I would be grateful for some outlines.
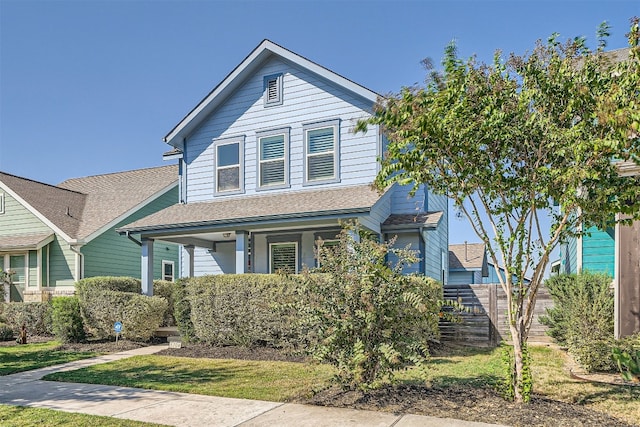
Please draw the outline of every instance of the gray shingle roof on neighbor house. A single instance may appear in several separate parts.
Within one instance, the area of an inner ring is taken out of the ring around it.
[[[13,250],[17,249],[30,250],[36,249],[44,243],[53,239],[53,233],[48,233],[44,234],[28,234],[12,236],[2,236],[0,239],[0,251],[5,250]]]
[[[67,180],[57,186],[47,184],[0,172],[0,181],[42,216],[70,238],[80,240],[87,238],[107,225],[138,207],[147,200],[172,186],[177,185],[178,173],[177,165],[173,165],[78,178]],[[2,236],[2,243],[19,238],[16,236]],[[31,239],[27,242],[24,236],[15,244],[32,244]]]
[[[5,173],[0,172],[0,181],[38,212],[56,226],[64,233],[73,238],[77,235],[80,225],[80,215],[86,203],[86,195],[70,190]],[[3,241],[8,240],[9,236],[3,236]]]
[[[102,227],[125,214],[160,192],[178,183],[178,165],[164,166],[72,179],[62,182],[59,187],[86,194],[86,203],[82,212],[80,226],[77,234],[78,238],[85,238],[98,230]]]
[[[485,249],[485,243],[465,243],[463,244],[453,244],[449,245],[449,266],[450,270],[482,270],[486,262]]]
[[[250,222],[302,218],[310,218],[331,215],[368,213],[374,205],[382,196],[368,184],[348,187],[287,192],[226,199],[222,200],[173,205],[149,216],[120,228],[119,232],[157,231],[186,227],[211,226],[219,226]]]

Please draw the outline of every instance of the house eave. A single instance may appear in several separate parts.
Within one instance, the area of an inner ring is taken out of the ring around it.
[[[231,229],[240,227],[247,227],[279,224],[296,220],[330,220],[348,218],[352,218],[370,213],[371,207],[365,208],[357,208],[326,211],[283,214],[251,217],[223,219],[208,221],[201,221],[185,223],[156,225],[115,229],[120,234],[140,234],[143,236],[177,234],[189,233],[203,230],[212,231],[225,229]]]

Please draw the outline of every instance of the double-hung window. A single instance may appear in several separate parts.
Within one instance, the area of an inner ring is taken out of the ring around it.
[[[243,192],[243,161],[244,137],[238,138],[228,138],[214,141],[215,155],[216,193],[230,194]]]
[[[339,119],[325,122],[303,125],[304,139],[304,166],[305,170],[304,183],[309,184],[339,182]]]
[[[275,130],[260,132],[257,133],[258,146],[258,190],[265,189],[289,187],[289,128]]]

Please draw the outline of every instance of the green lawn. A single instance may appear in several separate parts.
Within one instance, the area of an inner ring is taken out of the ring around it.
[[[4,405],[0,405],[0,424],[4,427],[52,427],[56,426],[65,427],[83,427],[90,426],[113,427],[143,427],[160,426],[156,424],[105,417],[65,412],[46,409]]]
[[[57,350],[61,343],[54,341],[49,342],[12,346],[8,347],[0,347],[0,375],[6,375],[64,363],[76,360],[97,356],[99,353],[85,352],[73,352]]]
[[[43,379],[76,382],[135,387],[218,396],[275,401],[286,401],[294,398],[311,394],[314,389],[327,387],[333,374],[333,369],[326,365],[315,365],[287,362],[275,362],[211,359],[182,358],[153,355],[149,356],[139,356],[69,372],[46,375]]]

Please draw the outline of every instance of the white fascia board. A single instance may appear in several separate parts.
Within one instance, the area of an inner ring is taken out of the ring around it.
[[[67,243],[71,244],[76,242],[76,239],[73,239],[64,232],[52,222],[28,203],[16,193],[12,189],[2,182],[0,182],[0,188],[2,189],[17,201],[23,206],[31,213],[35,216],[46,225],[55,233],[64,239]]]
[[[82,240],[81,244],[86,244],[100,235],[116,226],[120,222],[163,195],[178,185],[178,181],[177,180],[172,183],[130,209],[92,233]],[[175,203],[178,203],[177,199]]]
[[[199,118],[208,116],[225,98],[228,94],[244,81],[244,77],[260,65],[264,59],[274,54],[283,58],[349,90],[373,103],[378,100],[378,94],[315,63],[268,40],[265,40],[256,48],[184,118],[164,137],[164,142],[177,148],[182,148],[184,138],[199,124]]]

